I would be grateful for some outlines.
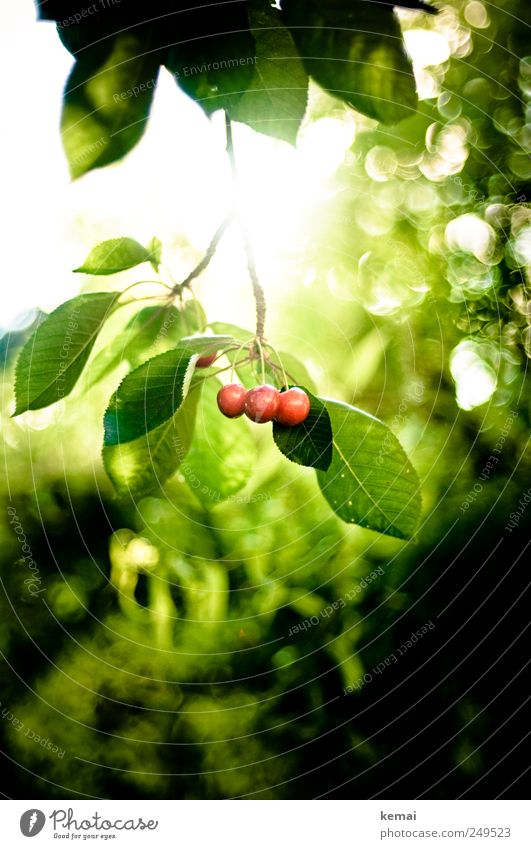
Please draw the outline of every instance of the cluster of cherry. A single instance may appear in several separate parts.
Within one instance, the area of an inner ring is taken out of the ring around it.
[[[310,401],[305,391],[298,387],[293,387],[282,392],[273,386],[268,384],[261,385],[247,390],[239,383],[231,383],[220,388],[217,397],[218,406],[223,415],[229,418],[237,418],[245,413],[248,418],[257,423],[263,423],[275,421],[285,426],[292,426],[300,424],[307,418],[310,411]]]
[[[222,387],[217,394],[217,403],[222,414],[229,418],[236,418],[246,414],[248,418],[257,423],[263,423],[275,421],[285,426],[294,426],[302,423],[308,417],[310,410],[310,401],[305,391],[298,387],[293,387],[283,392],[271,385],[265,384],[246,390],[241,384],[232,383]],[[200,356],[196,363],[196,367],[206,368],[212,365],[218,356],[217,352]]]

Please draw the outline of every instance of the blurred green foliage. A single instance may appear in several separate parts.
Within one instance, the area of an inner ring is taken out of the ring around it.
[[[303,360],[320,392],[354,403],[385,420],[406,447],[423,481],[424,519],[416,540],[406,544],[339,522],[315,487],[312,472],[282,459],[266,432],[257,432],[252,476],[234,493],[230,480],[218,499],[197,458],[164,488],[136,504],[115,498],[99,459],[100,421],[118,372],[108,375],[104,385],[17,420],[10,419],[13,356],[24,334],[4,338],[5,380],[3,416],[6,480],[3,488],[0,641],[3,658],[2,708],[3,792],[16,797],[309,798],[322,795],[394,798],[519,796],[528,759],[521,716],[529,587],[524,554],[530,512],[506,529],[529,486],[527,355],[531,352],[529,162],[531,61],[526,55],[522,4],[506,0],[493,7],[474,0],[445,6],[436,18],[404,12],[404,27],[443,33],[452,47],[452,59],[421,72],[427,94],[416,115],[391,131],[359,117],[356,139],[344,165],[330,179],[329,203],[318,221],[304,221],[301,238],[286,261],[286,296],[270,330],[273,339]],[[436,626],[381,675],[373,671],[428,621]],[[327,117],[344,108],[323,95],[313,102],[313,117]],[[28,592],[28,555],[21,545],[29,546],[39,593]],[[35,742],[28,729],[65,751],[63,758]],[[24,541],[7,510],[14,509]]]

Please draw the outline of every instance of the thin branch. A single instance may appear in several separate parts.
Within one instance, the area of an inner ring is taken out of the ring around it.
[[[215,232],[202,260],[198,264],[190,273],[183,282],[174,286],[172,291],[175,293],[181,293],[184,288],[189,288],[192,281],[196,278],[206,269],[213,257],[220,241],[226,230],[230,224],[234,216],[234,212],[232,210],[224,219]]]
[[[276,368],[280,368],[281,372],[282,372],[283,384],[286,389],[289,385],[287,377],[288,374],[285,369],[283,363],[279,354],[277,350],[269,343],[267,343],[267,347],[268,347],[272,350],[278,361],[278,366],[271,362],[270,364]]]
[[[246,227],[240,214],[238,219],[243,239],[247,260],[247,265],[256,305],[256,337],[261,342],[264,338],[266,307],[265,294],[258,277],[252,244]],[[238,182],[238,177],[233,145],[232,128],[231,120],[226,112],[225,114],[226,130],[226,149],[229,157],[234,187],[236,189]]]

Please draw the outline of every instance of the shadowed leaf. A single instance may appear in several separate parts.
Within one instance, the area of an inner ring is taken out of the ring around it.
[[[326,90],[345,101],[364,114],[386,124],[394,124],[412,115],[417,105],[416,89],[411,62],[403,47],[401,28],[392,8],[369,2],[351,4],[312,0],[283,0],[283,19],[291,31],[308,73]]]
[[[265,7],[251,11],[251,26],[256,45],[256,63],[246,91],[229,110],[230,119],[250,125],[259,132],[294,143],[307,105],[308,78],[290,33],[275,10]]]
[[[328,469],[332,460],[332,430],[329,416],[326,408],[322,401],[313,395],[304,387],[299,387],[304,389],[310,401],[310,411],[305,421],[298,425],[290,427],[274,422],[273,427],[273,438],[280,451],[289,459],[298,464],[324,470]]]

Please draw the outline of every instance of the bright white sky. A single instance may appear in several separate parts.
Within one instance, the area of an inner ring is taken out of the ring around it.
[[[36,22],[33,0],[18,0],[4,12],[3,22],[8,28],[0,60],[2,79],[13,83],[3,86],[3,110],[8,131],[0,138],[0,162],[3,203],[2,232],[4,246],[0,325],[6,326],[23,310],[36,305],[48,310],[79,289],[81,280],[70,273],[96,241],[127,234],[143,242],[155,234],[167,239],[183,233],[200,249],[218,224],[224,205],[220,182],[224,159],[221,135],[214,132],[200,110],[178,91],[169,75],[162,80],[149,130],[142,144],[124,163],[90,174],[74,183],[70,181],[61,145],[59,126],[62,89],[73,60],[59,42],[53,23]]]
[[[162,71],[147,132],[137,148],[120,163],[88,174],[72,184],[62,149],[59,129],[62,89],[74,60],[58,40],[53,22],[36,22],[33,0],[17,0],[3,10],[4,43],[0,53],[3,105],[6,129],[0,137],[0,177],[2,189],[3,284],[0,290],[0,329],[23,323],[23,312],[37,306],[48,311],[76,293],[86,280],[72,273],[95,243],[118,236],[130,236],[144,243],[156,234],[166,246],[165,258],[177,279],[182,279],[199,259],[230,204],[230,183],[221,112],[210,122],[200,108],[179,91],[170,75]],[[235,143],[243,193],[242,205],[251,228],[259,270],[270,303],[285,290],[281,259],[295,242],[304,214],[316,212],[325,192],[324,180],[338,167],[354,140],[356,114],[339,104],[334,116],[309,123],[299,135],[298,149],[260,135],[241,125],[235,127]],[[224,239],[219,255],[201,281],[201,295],[210,316],[252,326],[253,307],[239,239],[236,232]],[[422,38],[413,38],[417,61],[422,67]]]
[[[35,25],[35,12],[31,0],[20,0],[3,10],[3,42],[0,54],[0,71],[3,82],[3,102],[4,130],[0,138],[0,160],[2,195],[2,241],[3,245],[0,325],[6,326],[16,314],[36,301],[44,303],[39,294],[50,287],[49,304],[64,293],[65,276],[61,264],[61,243],[65,235],[68,176],[62,157],[57,127],[61,86],[71,63],[65,51],[51,49],[55,35],[52,26],[44,25],[38,29]]]
[[[70,181],[58,130],[63,86],[73,61],[59,41],[53,23],[36,22],[33,0],[18,0],[4,11],[5,43],[0,55],[1,79],[13,82],[3,86],[3,111],[8,129],[0,139],[0,160],[2,196],[3,285],[1,289],[0,327],[12,327],[23,311],[36,306],[49,310],[76,293],[84,280],[71,273],[96,242],[125,234],[145,243],[153,234],[174,247],[168,258],[175,277],[185,276],[206,246],[228,207],[230,187],[222,121],[209,122],[201,110],[179,91],[169,74],[162,73],[148,130],[138,147],[121,163],[90,173],[74,183]],[[238,125],[235,136],[239,165],[256,231],[261,234],[255,247],[266,286],[281,286],[275,262],[309,200],[316,200],[322,179],[336,168],[353,139],[354,125],[333,120],[329,126],[318,123],[316,139],[307,138],[299,153],[285,143],[272,141]],[[253,311],[241,252],[236,235],[228,237],[209,275],[218,285],[204,287],[211,313],[221,320],[244,321]],[[329,161],[323,162],[323,146],[329,146]],[[235,305],[243,305],[239,315],[235,315]]]

